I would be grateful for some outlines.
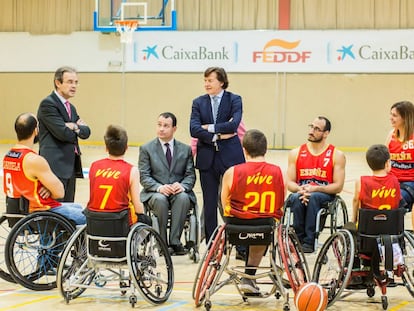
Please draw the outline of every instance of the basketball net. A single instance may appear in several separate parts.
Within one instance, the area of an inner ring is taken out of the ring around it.
[[[134,31],[138,28],[138,21],[134,20],[117,20],[119,21],[115,21],[117,31],[120,35],[120,41],[121,43],[125,43],[127,44],[132,43],[133,39],[133,35]]]

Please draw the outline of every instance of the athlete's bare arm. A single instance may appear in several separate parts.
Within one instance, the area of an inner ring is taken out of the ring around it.
[[[230,167],[224,174],[222,180],[221,200],[223,208],[225,208],[228,203],[230,196],[230,192],[233,181],[234,168],[232,167]]]
[[[288,165],[286,177],[286,183],[287,189],[291,192],[295,192],[293,193],[300,191],[301,189],[297,182],[296,169],[296,163],[297,155],[299,151],[299,147],[295,149],[291,150],[288,155]]]
[[[132,203],[134,206],[136,214],[143,214],[144,212],[143,206],[140,200],[140,186],[139,179],[140,181],[139,172],[136,166],[131,169],[130,178],[130,192]]]
[[[41,156],[33,153],[26,156],[23,161],[23,169],[26,175],[31,178],[39,180],[43,185],[50,193],[52,198],[57,199],[64,197],[64,187],[62,183],[52,171],[47,161]]]

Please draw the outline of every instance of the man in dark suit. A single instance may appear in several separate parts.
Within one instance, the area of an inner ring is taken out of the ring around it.
[[[157,217],[159,225],[160,235],[169,246],[172,254],[179,255],[185,255],[187,251],[180,241],[186,216],[190,208],[196,204],[196,198],[193,189],[196,179],[194,164],[191,149],[191,147],[174,139],[174,134],[177,128],[177,120],[174,114],[166,112],[159,115],[157,123],[157,138],[140,147],[139,160],[140,181],[143,188],[141,195],[141,200],[146,206],[150,208]],[[169,214],[169,210],[171,210],[171,217],[169,239],[167,241],[167,225]]]
[[[225,69],[218,67],[210,67],[204,73],[204,83],[207,94],[201,96],[193,100],[190,122],[190,132],[192,137],[197,138],[196,168],[199,169],[203,198],[205,229],[206,241],[208,241],[217,226],[217,210],[221,179],[227,168],[245,161],[241,144],[237,134],[237,129],[242,118],[242,100],[240,96],[226,91],[229,83]]]
[[[86,139],[90,136],[90,129],[86,123],[80,118],[75,108],[68,100],[75,96],[79,84],[76,69],[69,67],[61,67],[55,72],[54,83],[55,90],[41,102],[38,111],[37,116],[39,123],[39,154],[46,158],[53,172],[62,181],[65,191],[65,195],[61,200],[64,202],[74,202],[76,183],[76,177],[83,178],[82,167],[80,157],[81,154],[77,138]]]

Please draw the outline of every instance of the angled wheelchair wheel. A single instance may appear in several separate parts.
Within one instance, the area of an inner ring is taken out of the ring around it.
[[[323,245],[317,257],[313,272],[312,280],[323,286],[328,292],[328,307],[330,306],[338,299],[348,283],[351,275],[355,251],[355,247],[353,238],[351,234],[348,230],[339,230],[330,236]]]
[[[79,286],[84,285],[90,285],[95,276],[95,270],[87,267],[87,247],[85,239],[85,232],[86,226],[84,226],[75,231],[75,232],[71,237],[65,247],[59,263],[57,275],[57,287],[67,303],[72,299],[76,298],[84,292],[87,289]]]
[[[215,231],[209,241],[205,254],[200,262],[199,266],[194,283],[193,288],[193,297],[196,306],[200,306],[206,298],[206,292],[210,287],[214,280],[218,271],[221,268],[225,246],[225,225],[220,225],[222,226],[217,227]]]
[[[413,298],[414,296],[414,236],[412,232],[404,231],[404,242],[402,245],[402,250],[404,261],[404,269],[402,275],[402,279],[405,286]]]
[[[330,212],[331,216],[330,221],[331,221],[330,226],[330,230],[331,234],[337,231],[338,230],[343,229],[344,225],[349,221],[348,213],[345,201],[340,197],[338,195],[332,203],[333,204],[330,208]]]
[[[153,228],[143,224],[137,224],[132,227],[128,236],[127,247],[127,259],[130,272],[134,282],[142,296],[148,302],[155,305],[163,303],[169,298],[173,288],[174,279],[172,259],[168,251],[167,245],[162,241],[161,237]]]
[[[8,219],[6,216],[1,216],[0,219],[0,277],[4,280],[10,282],[15,283],[14,279],[13,278],[10,274],[6,264],[5,257],[5,246],[7,238],[11,230]]]
[[[10,274],[16,282],[25,287],[32,290],[48,290],[56,288],[56,274],[59,260],[66,243],[76,228],[66,219],[60,215],[52,212],[35,212],[18,221],[12,229],[6,241],[5,249],[6,255],[6,264]]]
[[[310,274],[306,259],[301,247],[300,243],[293,229],[280,224],[277,229],[277,236],[279,249],[284,268],[291,287],[294,293],[296,293],[300,286],[305,283],[309,281]]]

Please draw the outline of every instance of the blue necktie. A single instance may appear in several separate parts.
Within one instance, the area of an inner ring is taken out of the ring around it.
[[[217,116],[219,104],[219,98],[218,96],[214,96],[212,97],[213,101],[213,114],[214,122],[216,123]]]

